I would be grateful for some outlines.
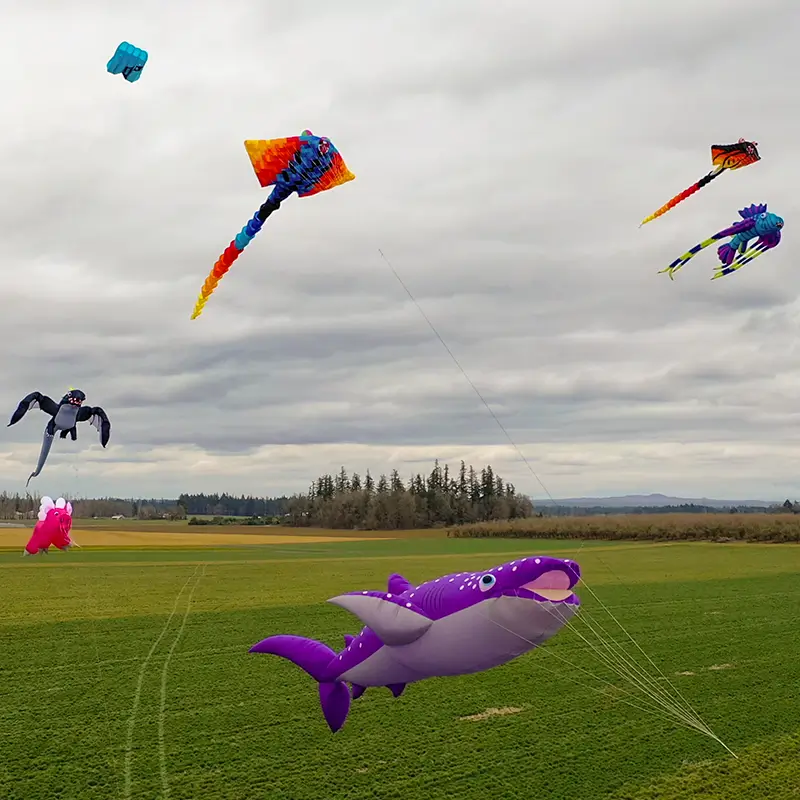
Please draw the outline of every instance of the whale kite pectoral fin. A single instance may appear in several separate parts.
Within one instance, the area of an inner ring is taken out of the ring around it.
[[[356,699],[362,696],[366,690],[367,687],[360,685],[356,684],[352,684],[352,698]]]
[[[351,697],[346,683],[342,681],[320,683],[318,688],[320,701],[324,717],[331,731],[335,733],[344,725],[350,709]]]
[[[398,573],[394,573],[389,576],[387,588],[387,592],[398,595],[403,593],[409,590],[413,590],[414,586],[403,576]]]
[[[405,689],[407,684],[403,683],[394,683],[392,684],[387,684],[387,688],[389,688],[395,698],[399,697]]]
[[[417,640],[429,629],[433,622],[417,607],[402,598],[398,598],[390,593],[374,592],[354,592],[337,596],[327,601],[349,611],[363,621],[381,640],[385,645],[392,646],[406,645]]]
[[[349,647],[351,643],[357,638],[353,636],[348,634],[344,634],[343,639],[344,637],[345,647]]]

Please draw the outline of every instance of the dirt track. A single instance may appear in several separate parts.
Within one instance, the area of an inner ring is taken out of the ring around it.
[[[372,541],[375,537],[318,536],[271,535],[223,533],[166,533],[162,531],[129,531],[107,530],[92,528],[81,529],[77,527],[72,531],[73,538],[80,546],[125,547],[188,547],[195,548],[231,545],[260,545],[269,544],[278,545],[341,542]],[[0,548],[15,547],[23,548],[32,533],[31,529],[0,529]]]

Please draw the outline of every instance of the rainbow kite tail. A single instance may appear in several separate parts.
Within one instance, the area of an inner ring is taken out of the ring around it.
[[[698,191],[709,183],[726,169],[725,167],[718,167],[695,183],[670,200],[655,212],[646,218],[640,223],[640,227],[666,213],[675,206]]]
[[[230,268],[233,263],[262,227],[268,216],[281,205],[280,204],[267,200],[230,243],[217,260],[202,287],[190,319],[196,319],[202,312],[209,297],[215,290],[221,278]]]

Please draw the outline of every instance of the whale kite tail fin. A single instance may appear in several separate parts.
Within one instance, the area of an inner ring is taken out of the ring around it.
[[[336,674],[334,663],[337,657],[337,653],[323,643],[314,640],[292,635],[276,635],[265,639],[250,648],[249,652],[271,654],[287,659],[302,669],[318,682],[320,702],[325,719],[332,732],[340,730],[345,722],[350,708],[351,696],[346,683],[331,677]]]

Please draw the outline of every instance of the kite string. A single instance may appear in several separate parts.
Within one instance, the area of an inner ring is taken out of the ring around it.
[[[447,344],[398,273],[380,248],[377,249],[379,253],[429,326],[478,397],[528,469],[533,477],[540,485],[551,502],[558,508],[558,504],[542,481],[533,469],[528,460],[517,445],[475,384],[471,379],[453,352]]]
[[[508,440],[534,478],[542,488],[547,496],[556,508],[560,507],[504,426],[439,332],[392,264],[379,247],[378,252],[430,328],[447,352],[462,374]],[[601,607],[624,632],[627,636],[646,657],[654,667],[658,668],[633,637],[622,624],[610,611],[606,605],[600,602]],[[711,736],[732,753],[728,747],[714,734],[710,730],[691,706],[670,682],[670,686],[684,703],[693,711],[695,716],[706,728]],[[627,593],[631,593],[630,589],[624,584],[608,565],[603,563],[621,585],[625,586]],[[582,578],[581,583],[587,587],[595,599],[599,599]],[[577,552],[581,552],[586,542],[582,540]]]
[[[734,752],[715,734],[702,723],[698,725],[694,722],[680,716],[666,713],[673,723],[684,727],[693,729],[711,738],[716,741],[736,758],[738,758]],[[550,655],[585,673],[615,689],[619,688],[609,682],[573,663],[556,653],[550,648],[538,648]],[[534,647],[538,647],[535,642],[510,629],[488,616],[481,614],[487,620],[511,634],[521,639]],[[622,702],[639,710],[656,715],[664,712],[657,709],[643,707],[622,698],[618,698]],[[570,676],[565,676],[570,680],[575,683],[598,693],[605,694],[602,690],[583,684]],[[631,696],[623,688],[621,692],[627,696]]]
[[[453,352],[392,264],[379,247],[378,252],[428,325],[447,352],[462,374],[519,456],[531,474],[541,487],[556,509],[561,508],[532,467],[530,463],[470,377]],[[619,583],[625,587],[630,595],[630,590],[606,563],[599,559]],[[580,554],[585,544],[583,538],[576,553]]]
[[[616,652],[597,630],[595,630],[587,620],[583,620],[587,626],[607,652],[605,654],[583,634],[575,624],[575,620],[583,617],[585,612],[581,611],[571,619],[546,607],[552,616],[574,632],[593,652],[599,662],[648,696],[656,703],[667,709],[673,715],[691,719],[691,714],[681,708],[663,687],[658,685],[654,678],[643,670],[640,665],[625,652],[613,639],[609,638],[618,648]]]

